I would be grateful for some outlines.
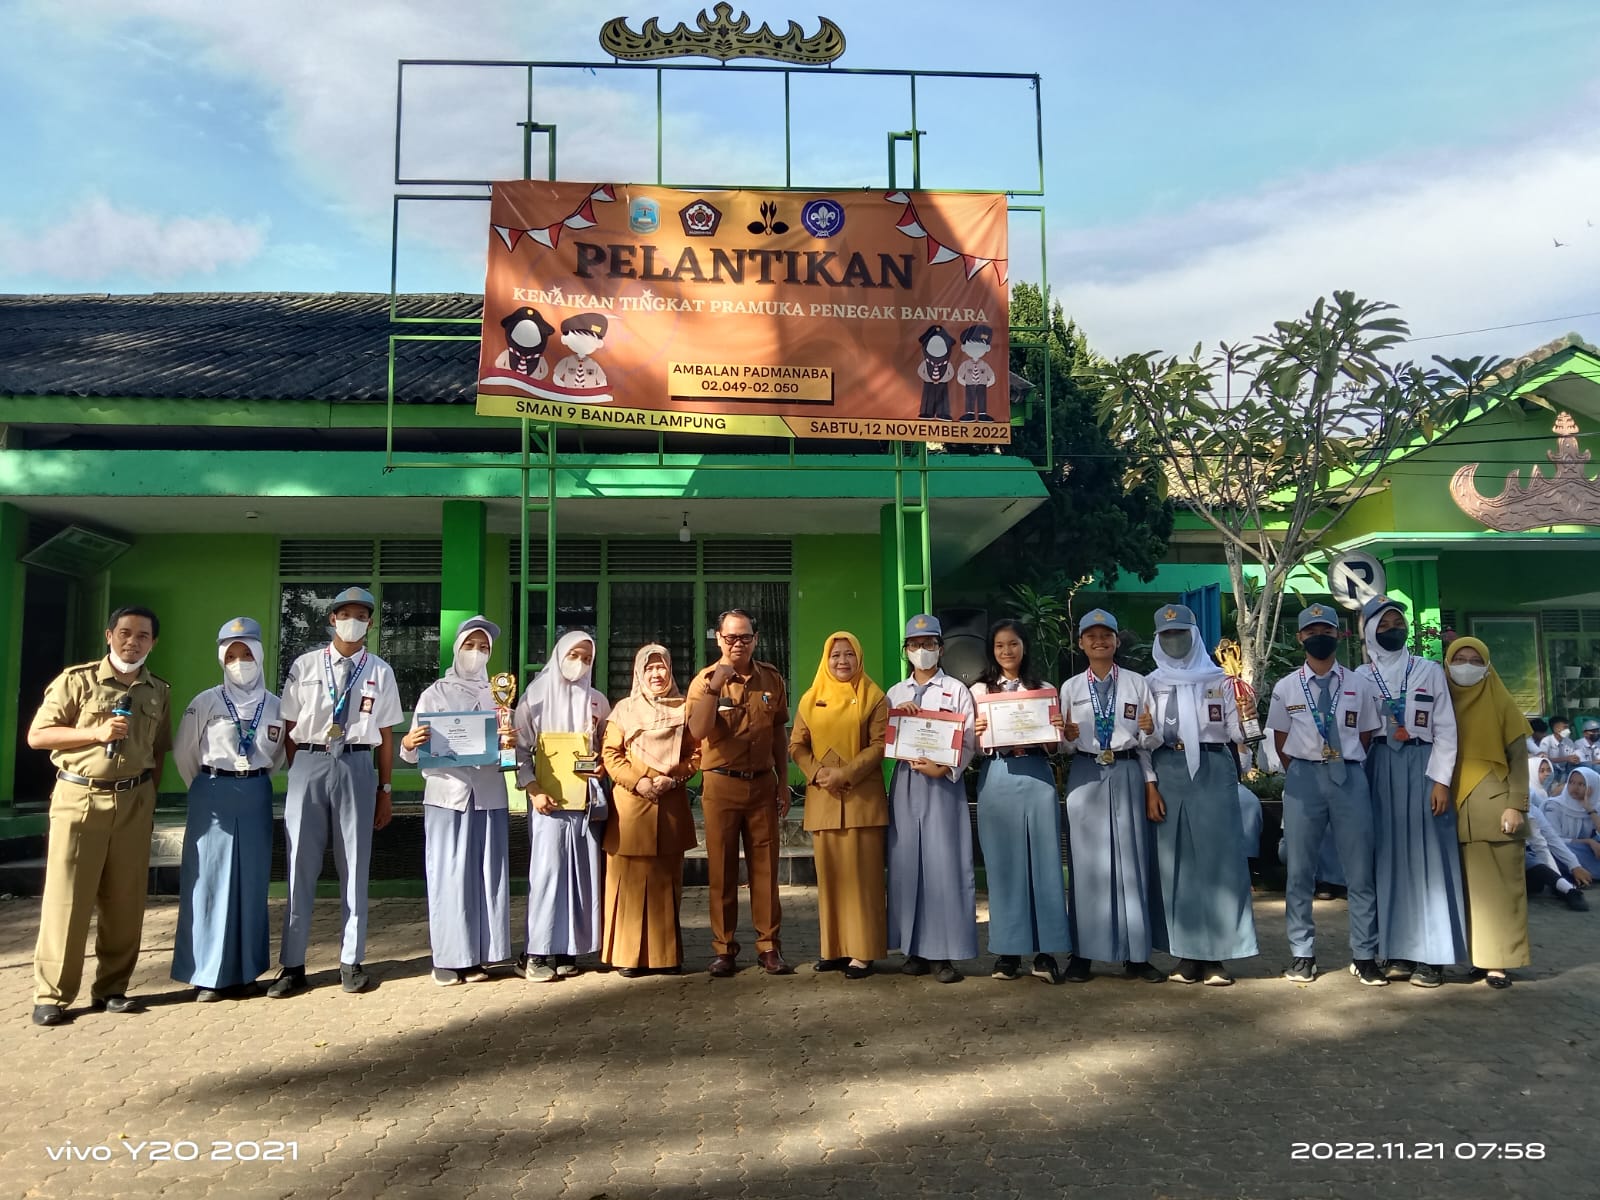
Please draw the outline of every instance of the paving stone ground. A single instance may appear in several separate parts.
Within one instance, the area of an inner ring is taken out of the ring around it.
[[[317,987],[297,998],[197,1005],[167,977],[177,903],[153,899],[134,989],[151,1003],[142,1016],[92,1014],[82,999],[70,1026],[41,1030],[28,1024],[37,900],[0,901],[0,1197],[559,1197],[565,1200],[689,1200],[700,1197],[1128,1197],[1560,1196],[1594,1194],[1595,1050],[1600,1044],[1600,913],[1575,914],[1547,899],[1530,902],[1535,965],[1507,992],[1457,982],[1433,992],[1402,985],[1365,989],[1345,972],[1343,904],[1317,904],[1325,967],[1342,969],[1306,987],[1273,978],[1286,961],[1281,895],[1255,901],[1264,952],[1229,990],[1127,982],[1106,974],[1083,986],[989,980],[986,955],[957,986],[885,972],[858,983],[809,971],[772,979],[748,967],[731,981],[709,979],[704,889],[687,889],[684,908],[691,975],[630,981],[600,973],[538,986],[507,973],[486,983],[441,990],[428,980],[426,909],[420,900],[373,901],[369,963],[378,984],[366,996],[337,989],[336,903],[320,900],[310,963]],[[817,955],[813,890],[784,889],[786,954],[799,966]],[[1483,1159],[1476,1143],[1518,1143],[1537,1160]],[[278,1142],[287,1161],[218,1161],[270,1152]],[[1295,1144],[1336,1158],[1295,1160]]]

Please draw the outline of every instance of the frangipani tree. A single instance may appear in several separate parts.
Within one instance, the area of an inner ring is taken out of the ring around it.
[[[1245,679],[1259,690],[1268,649],[1277,633],[1287,578],[1334,529],[1351,504],[1379,484],[1384,464],[1411,446],[1431,440],[1481,407],[1509,400],[1520,417],[1516,383],[1500,358],[1432,359],[1430,366],[1392,359],[1410,332],[1394,306],[1341,291],[1319,299],[1298,319],[1276,322],[1271,332],[1207,356],[1198,345],[1187,359],[1150,352],[1094,364],[1092,372],[1105,389],[1099,418],[1115,434],[1140,437],[1156,449],[1166,490],[1216,531],[1222,542],[1233,592]],[[1261,587],[1248,585],[1246,564],[1261,568]]]

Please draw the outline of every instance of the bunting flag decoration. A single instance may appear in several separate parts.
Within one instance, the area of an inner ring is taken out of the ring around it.
[[[560,221],[545,227],[519,228],[493,224],[493,229],[510,252],[514,252],[518,243],[524,236],[549,249],[557,249],[563,229],[587,229],[599,225],[593,207],[593,202],[614,203],[615,199],[614,185],[600,185],[592,190],[577,208]]]
[[[972,280],[986,267],[993,267],[998,281],[1004,286],[1007,282],[1007,260],[970,255],[940,242],[926,230],[909,195],[901,190],[884,195],[885,202],[903,205],[903,210],[895,225],[897,230],[908,237],[927,241],[926,260],[930,266],[960,260],[968,280]]]

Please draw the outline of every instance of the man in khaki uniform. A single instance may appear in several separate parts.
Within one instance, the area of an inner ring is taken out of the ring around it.
[[[770,974],[793,973],[781,954],[779,935],[781,912],[778,890],[779,822],[789,808],[786,687],[775,666],[753,659],[757,633],[750,614],[735,608],[721,615],[717,635],[723,658],[692,680],[686,700],[688,730],[700,742],[703,774],[702,806],[705,825],[714,956],[708,970],[713,977],[729,977],[737,970],[738,860],[742,840],[750,886],[752,917],[757,934],[758,963]]]
[[[100,660],[68,668],[53,680],[27,734],[29,746],[49,751],[58,773],[51,801],[47,865],[35,964],[34,1025],[60,1025],[80,988],[89,921],[98,909],[95,979],[91,991],[93,1009],[120,1013],[139,1011],[125,993],[138,956],[146,900],[153,813],[164,758],[171,746],[169,686],[143,666],[159,635],[159,619],[146,607],[122,607],[112,614],[106,633],[108,654]]]

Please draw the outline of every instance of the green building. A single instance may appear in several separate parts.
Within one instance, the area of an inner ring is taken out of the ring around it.
[[[1035,508],[1046,494],[1034,465],[1006,454],[943,456],[899,447],[561,429],[532,453],[521,422],[475,416],[476,340],[421,340],[397,353],[393,408],[388,402],[390,295],[160,295],[0,297],[0,695],[19,698],[0,707],[0,817],[47,796],[52,774],[46,755],[25,748],[25,731],[45,684],[65,664],[103,654],[104,616],[117,604],[145,603],[161,615],[163,635],[150,663],[181,703],[219,679],[213,634],[226,618],[247,613],[263,623],[267,677],[281,680],[293,656],[324,641],[324,602],[347,584],[370,586],[380,602],[369,645],[395,665],[407,704],[437,675],[459,620],[482,611],[511,633],[494,658],[521,671],[543,660],[547,602],[554,602],[556,630],[582,626],[599,631],[596,683],[614,697],[627,693],[634,648],[655,639],[673,649],[680,679],[715,655],[705,633],[723,608],[745,606],[760,620],[760,654],[782,667],[796,696],[807,685],[826,634],[845,627],[860,635],[869,663],[896,679],[900,608]],[[475,315],[479,296],[404,296],[407,314],[446,321]],[[554,544],[554,594],[540,584]]]

